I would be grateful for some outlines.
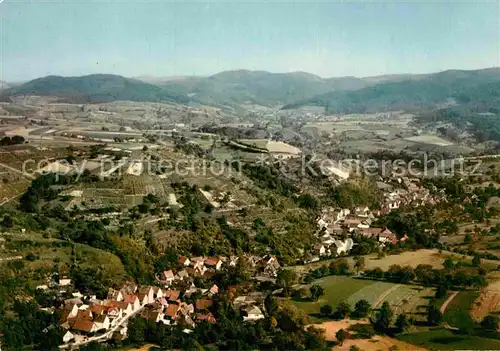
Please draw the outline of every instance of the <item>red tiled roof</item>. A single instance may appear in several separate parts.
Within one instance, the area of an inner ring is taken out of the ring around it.
[[[125,295],[123,301],[123,302],[128,303],[132,303],[132,304],[139,298],[135,295]]]
[[[176,316],[179,310],[179,306],[174,304],[170,304],[166,309],[165,311],[165,315],[166,315],[173,318],[174,317]]]
[[[178,261],[180,262],[178,263],[185,264],[185,262],[189,259],[185,256],[181,256]]]
[[[213,305],[213,300],[207,299],[200,299],[196,301],[196,309],[199,310],[205,310],[209,308],[209,307]]]
[[[167,290],[165,294],[165,297],[170,301],[174,301],[178,299],[180,294],[180,291],[176,290]]]
[[[214,257],[209,257],[211,258],[206,258],[204,262],[206,264],[204,265],[211,266],[216,266],[219,261],[219,259]]]
[[[94,326],[94,322],[92,320],[84,319],[76,319],[73,324],[72,329],[73,329],[86,332],[90,332]]]
[[[216,323],[216,319],[215,318],[211,312],[210,312],[206,314],[199,313],[197,314],[196,319],[198,321],[206,321],[210,323]]]

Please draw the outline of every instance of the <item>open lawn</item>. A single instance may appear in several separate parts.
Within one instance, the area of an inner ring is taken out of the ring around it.
[[[429,302],[429,299],[434,296],[434,289],[411,285],[405,285],[379,281],[360,279],[342,276],[330,276],[315,281],[311,284],[319,285],[324,288],[325,294],[317,301],[294,301],[294,304],[309,314],[315,314],[319,313],[321,305],[326,304],[331,304],[334,308],[341,302],[346,302],[353,308],[357,301],[364,299],[368,301],[374,309],[380,308],[383,302],[388,301],[396,314],[405,313],[411,313],[415,315],[424,313]],[[309,285],[303,287],[309,287]]]
[[[422,332],[402,334],[398,335],[398,339],[412,344],[432,350],[500,350],[500,340],[466,335],[458,335],[447,329],[443,328],[437,328]]]
[[[322,304],[329,304],[335,307],[339,302],[348,301],[349,297],[358,291],[375,283],[374,281],[359,279],[355,279],[350,277],[340,276],[329,276],[312,282],[315,285],[319,285],[323,287],[325,291],[325,295],[321,297],[318,301],[294,301],[294,304],[298,307],[311,314],[318,313]],[[390,287],[393,284],[388,283]]]
[[[448,305],[443,315],[443,318],[450,326],[460,328],[471,328],[475,326],[470,314],[470,311],[475,301],[479,295],[479,291],[468,290],[466,291],[460,291],[451,301]]]

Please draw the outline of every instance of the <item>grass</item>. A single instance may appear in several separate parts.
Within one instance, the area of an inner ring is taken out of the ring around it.
[[[474,328],[474,323],[470,315],[470,310],[472,305],[479,295],[479,291],[474,291],[462,291],[458,293],[448,306],[442,318],[451,326],[459,328]]]
[[[371,286],[376,283],[374,281],[358,279],[342,276],[329,276],[312,282],[315,285],[319,285],[323,287],[325,291],[325,295],[321,297],[318,301],[292,301],[296,306],[310,314],[319,313],[320,306],[324,304],[329,304],[335,307],[339,302],[348,301],[349,297],[362,289]]]
[[[458,335],[449,330],[442,328],[435,328],[427,331],[414,333],[401,334],[397,336],[398,339],[415,345],[424,347],[431,350],[500,350],[500,340],[466,335]]]
[[[347,301],[353,307],[358,300],[364,299],[368,301],[371,305],[375,304],[381,295],[389,289],[396,285],[388,282],[376,281],[372,283],[374,284],[367,285],[350,296]]]

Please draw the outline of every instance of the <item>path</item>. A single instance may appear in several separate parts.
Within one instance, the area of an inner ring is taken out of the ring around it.
[[[441,314],[444,314],[445,311],[448,306],[458,293],[458,291],[456,291],[452,293],[443,304],[440,309]]]
[[[402,286],[399,284],[392,287],[383,293],[373,305],[373,308],[377,308],[388,295],[400,287]]]

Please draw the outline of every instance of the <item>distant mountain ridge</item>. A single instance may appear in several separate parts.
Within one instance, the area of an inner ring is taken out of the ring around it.
[[[120,100],[143,101],[166,101],[189,102],[188,98],[180,94],[169,94],[156,85],[145,83],[139,80],[127,78],[121,76],[108,74],[94,74],[85,76],[75,77],[49,76],[32,80],[19,86],[8,88],[0,93],[4,97],[19,95],[31,95],[54,96],[60,97],[61,101],[77,103],[93,103],[106,102]]]
[[[433,108],[447,102],[465,105],[475,104],[479,102],[485,106],[496,106],[500,104],[500,67],[469,71],[461,70],[450,70],[432,74],[420,75],[413,75],[398,77],[396,81],[385,81],[352,91],[333,91],[284,106],[283,110],[305,106],[323,106],[328,113],[356,113],[379,112],[394,110],[414,110]]]
[[[252,104],[287,109],[310,105],[322,106],[330,113],[356,113],[429,108],[446,102],[469,103],[471,99],[479,99],[486,105],[497,104],[497,85],[500,81],[500,67],[473,71],[451,70],[430,74],[404,74],[388,75],[360,78],[350,76],[331,78],[323,78],[306,72],[274,73],[263,71],[237,70],[221,72],[208,77],[198,77],[194,76],[157,78],[153,77],[143,77],[144,81],[139,79],[107,74],[96,74],[78,77],[49,76],[33,80],[20,85],[8,87],[0,92],[2,100],[14,95],[34,95],[57,96],[62,101],[80,103],[94,103],[120,100],[143,101],[172,101],[182,103],[193,102],[216,106],[237,106]]]

